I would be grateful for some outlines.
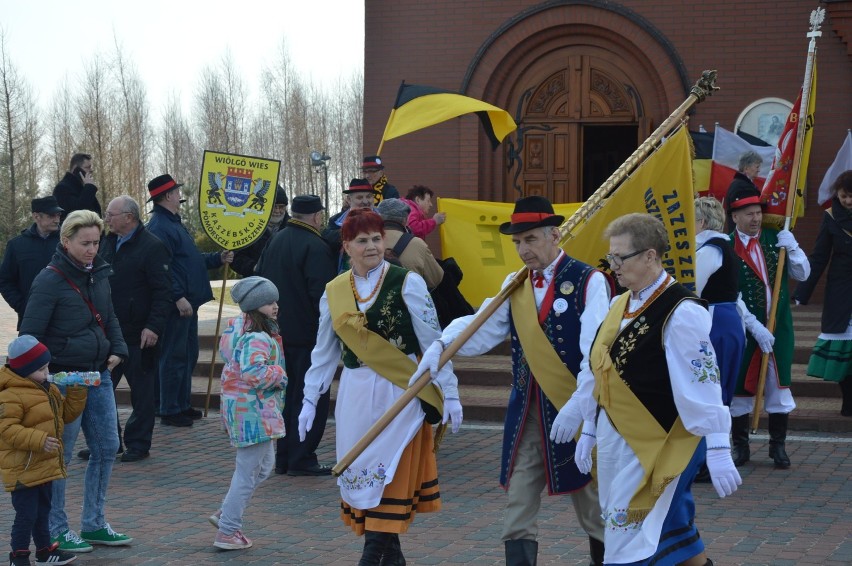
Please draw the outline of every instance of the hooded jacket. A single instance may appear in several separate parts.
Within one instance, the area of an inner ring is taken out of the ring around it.
[[[77,265],[60,246],[49,265],[58,269],[78,287],[80,294],[68,282],[63,275],[48,268],[43,269],[34,280],[21,324],[20,333],[32,335],[46,346],[51,353],[50,371],[103,371],[109,356],[113,354],[127,360],[128,350],[113,308],[109,279],[111,268],[100,256],[95,256],[94,265],[90,272]],[[88,298],[100,315],[104,325],[102,329],[83,297]]]
[[[82,412],[86,404],[87,388],[79,386],[67,388],[67,394],[64,399],[58,388],[52,383],[40,384],[16,374],[6,365],[0,368],[0,467],[6,491],[35,486],[66,477],[66,470],[62,457],[63,449],[61,442],[64,426],[78,417]],[[60,448],[55,452],[44,452],[43,447],[48,436],[60,439]]]

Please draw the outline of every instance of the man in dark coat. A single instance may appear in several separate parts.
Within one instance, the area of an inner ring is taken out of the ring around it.
[[[90,210],[102,217],[102,209],[96,195],[97,188],[94,183],[92,158],[91,154],[77,153],[71,157],[68,171],[55,187],[53,193],[59,204],[64,210],[61,220],[63,221],[67,215],[76,210]]]
[[[110,230],[101,247],[101,256],[113,266],[110,278],[113,304],[130,356],[112,371],[114,389],[124,374],[131,391],[132,414],[127,421],[123,435],[126,449],[121,459],[125,462],[141,460],[149,455],[155,419],[155,399],[159,345],[158,340],[163,334],[172,307],[171,296],[171,281],[169,271],[170,255],[165,245],[141,224],[139,204],[130,196],[122,195],[108,203],[105,220]]]
[[[28,293],[35,277],[51,260],[59,242],[59,232],[60,218],[63,211],[59,206],[55,197],[48,196],[42,198],[32,199],[31,206],[33,224],[8,242],[0,270],[0,292],[5,300],[18,314],[17,329],[20,325],[26,305]]]
[[[343,223],[352,209],[372,209],[376,192],[372,184],[367,179],[351,179],[348,188],[342,191],[344,196],[345,208],[339,213],[331,217],[326,227],[322,232],[322,236],[331,247],[333,253],[338,256],[337,272],[341,273],[349,268],[349,260],[342,248],[340,232]]]
[[[385,172],[385,166],[383,161],[379,155],[370,155],[363,158],[361,169],[364,177],[372,185],[375,192],[374,197],[374,206],[377,206],[382,200],[392,198],[401,198],[398,189],[393,185],[388,182]]]
[[[289,201],[286,192],[282,186],[277,185],[275,200],[269,221],[265,230],[252,244],[235,252],[231,268],[237,273],[245,277],[255,275],[255,267],[266,246],[275,234],[286,226],[289,219],[288,208]]]
[[[323,435],[329,407],[330,391],[321,396],[317,404],[315,421],[304,442],[298,440],[298,418],[303,401],[304,377],[311,363],[311,352],[315,346],[319,320],[319,303],[327,283],[336,276],[336,257],[318,232],[323,219],[323,206],[319,197],[314,195],[301,195],[293,198],[292,215],[286,229],[276,234],[264,252],[258,265],[258,274],[272,281],[279,290],[279,324],[284,348],[285,362],[288,379],[284,412],[285,423],[288,433],[286,437],[278,440],[275,473],[294,475],[328,475],[331,468],[318,464],[316,449]]]
[[[201,418],[202,413],[190,405],[191,380],[197,361],[199,352],[198,333],[198,308],[213,298],[207,270],[217,268],[233,260],[233,251],[203,253],[199,251],[191,235],[182,223],[178,212],[182,201],[180,187],[170,175],[166,174],[152,179],[148,184],[149,193],[154,206],[147,228],[165,244],[171,254],[172,304],[164,334],[159,341],[161,345],[159,369],[160,381],[160,413],[162,424],[182,427],[191,426],[194,419]]]

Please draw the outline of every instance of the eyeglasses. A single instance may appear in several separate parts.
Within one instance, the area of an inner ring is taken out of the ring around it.
[[[611,254],[607,254],[605,257],[611,268],[617,269],[623,266],[624,261],[631,258],[648,251],[648,249],[642,249],[644,250],[639,250],[626,255],[622,256]]]
[[[121,211],[116,213],[112,213],[108,211],[109,212],[105,212],[104,219],[109,219],[116,216],[123,214],[129,214],[132,212],[130,211]]]

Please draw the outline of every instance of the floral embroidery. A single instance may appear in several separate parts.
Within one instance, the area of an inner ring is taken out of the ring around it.
[[[699,341],[699,347],[700,357],[690,361],[691,368],[695,377],[694,381],[701,383],[720,383],[719,372],[715,356],[711,349],[709,341]]]
[[[622,532],[627,532],[641,528],[642,522],[640,521],[628,522],[628,510],[625,509],[616,508],[603,514],[606,527],[610,530]]]
[[[430,295],[425,295],[426,302],[422,310],[419,314],[419,318],[431,328],[439,332],[442,331],[437,317],[437,313],[434,304]]]
[[[381,318],[377,324],[379,331],[396,347],[403,351],[406,347],[398,327],[402,321],[402,313],[392,307],[396,296],[400,290],[394,289],[388,292],[380,309]]]
[[[380,463],[374,469],[364,468],[355,471],[351,468],[347,468],[340,477],[343,484],[344,489],[353,490],[357,490],[384,486],[386,471],[384,464]]]
[[[650,331],[650,327],[642,318],[640,320],[632,324],[629,331],[624,332],[618,337],[617,341],[621,346],[618,351],[618,354],[613,361],[616,368],[620,373],[626,362],[627,355],[635,349],[638,338]]]

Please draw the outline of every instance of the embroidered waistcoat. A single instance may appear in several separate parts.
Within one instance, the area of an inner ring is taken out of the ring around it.
[[[531,395],[538,395],[539,416],[543,427],[541,434],[549,494],[567,493],[582,488],[592,479],[589,475],[581,474],[574,463],[573,457],[576,444],[573,440],[567,443],[557,444],[549,439],[550,430],[560,407],[554,407],[538,386],[533,387],[534,377],[531,372],[516,332],[513,317],[510,317],[513,381],[505,419],[500,484],[507,489],[524,422],[530,408]],[[541,307],[550,305],[542,326],[546,336],[569,371],[576,377],[579,372],[582,353],[579,346],[580,320],[585,304],[585,290],[588,278],[596,271],[590,266],[566,255],[556,268],[552,283],[552,303],[546,298]],[[565,302],[568,307],[561,313],[553,307],[561,307]]]
[[[695,300],[705,304],[682,285],[675,283],[670,286],[642,312],[622,329],[612,346],[610,353],[613,365],[632,392],[665,430],[670,430],[678,415],[674,400],[663,340],[663,329],[669,317],[679,303],[684,300]]]
[[[414,330],[410,315],[402,295],[403,284],[408,270],[390,264],[375,301],[365,312],[368,328],[386,339],[406,355],[414,353],[419,356],[421,352],[418,340]],[[354,353],[341,341],[343,349],[343,363],[348,368],[356,368],[361,365]]]

